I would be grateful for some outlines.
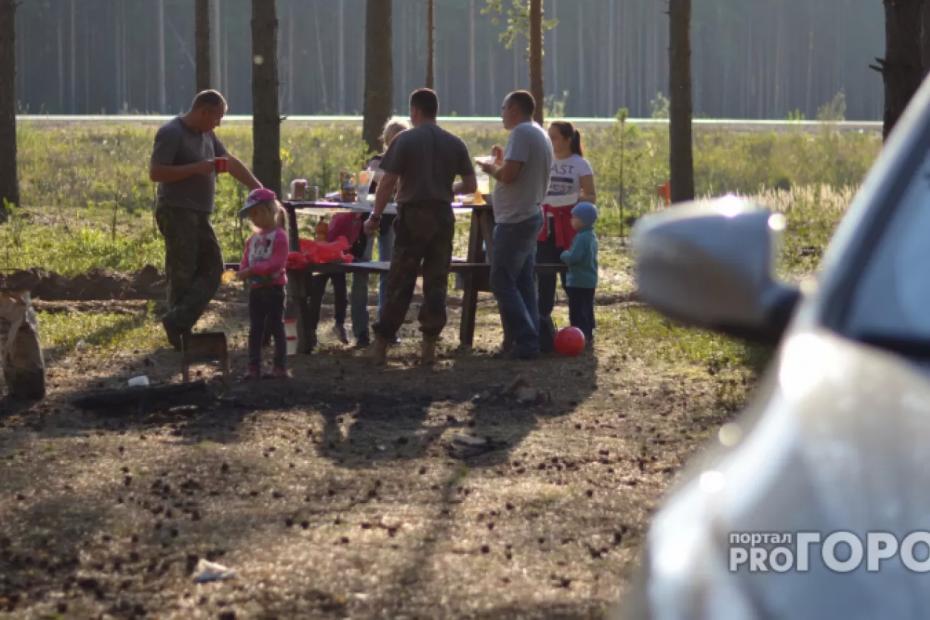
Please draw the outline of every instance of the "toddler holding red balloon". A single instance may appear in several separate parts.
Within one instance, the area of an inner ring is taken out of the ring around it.
[[[571,225],[577,232],[568,250],[563,251],[560,258],[568,267],[566,282],[566,290],[569,302],[569,316],[571,325],[581,330],[584,335],[586,344],[589,348],[593,342],[593,332],[595,327],[594,302],[598,276],[598,265],[597,261],[598,245],[593,227],[598,215],[596,206],[589,202],[579,202],[571,211]]]

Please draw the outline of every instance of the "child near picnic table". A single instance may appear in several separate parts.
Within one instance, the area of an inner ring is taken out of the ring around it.
[[[565,289],[569,300],[569,315],[571,325],[580,329],[585,337],[586,346],[591,347],[593,342],[593,334],[595,326],[594,305],[595,292],[598,278],[598,243],[593,227],[598,215],[596,206],[589,202],[580,202],[571,209],[571,224],[576,233],[568,250],[563,251],[560,258],[568,266]]]
[[[325,238],[317,238],[318,241],[334,242],[340,237],[345,237],[350,245],[349,253],[354,257],[355,261],[366,260],[370,246],[362,230],[364,214],[346,212],[333,215],[326,230]],[[327,281],[332,281],[334,296],[334,320],[333,333],[341,343],[348,344],[348,335],[344,326],[348,304],[346,273],[325,273],[313,276],[314,298],[321,303]],[[353,332],[360,347],[367,346],[369,342],[367,308],[367,279],[364,290],[356,290],[357,283],[353,281],[352,312]],[[313,335],[313,343],[316,344],[316,327],[319,321],[320,306],[310,307],[309,330]]]
[[[267,328],[274,340],[274,352],[272,378],[289,378],[286,366],[286,342],[283,319],[285,303],[286,263],[288,252],[288,237],[283,227],[284,211],[274,191],[260,187],[249,194],[244,207],[239,212],[239,218],[248,217],[255,232],[246,242],[237,278],[248,282],[250,327],[248,344],[249,350],[249,365],[245,380],[255,380],[261,377],[261,352],[264,333]]]
[[[392,119],[387,122],[382,133],[382,140],[384,147],[384,152],[374,156],[369,160],[368,168],[376,172],[368,192],[374,194],[377,188],[377,184],[385,173],[380,167],[380,163],[389,146],[398,135],[411,127],[407,121],[399,119]],[[393,225],[396,215],[384,213],[381,219],[378,238],[379,254],[379,260],[390,263],[393,254],[394,236],[394,230]],[[386,293],[386,285],[387,273],[382,273],[379,277],[378,310],[376,319],[381,320],[381,310],[384,304]],[[367,282],[367,274],[357,274],[353,277],[365,277]]]

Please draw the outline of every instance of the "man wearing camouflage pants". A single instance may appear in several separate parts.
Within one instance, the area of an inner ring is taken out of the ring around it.
[[[372,348],[372,357],[376,364],[385,364],[387,346],[394,338],[405,318],[413,293],[418,272],[422,267],[424,300],[418,315],[422,334],[421,362],[430,365],[435,359],[435,344],[446,322],[446,297],[453,238],[454,218],[451,206],[455,192],[473,193],[477,188],[475,173],[467,148],[462,140],[437,126],[438,99],[434,91],[425,88],[414,91],[410,97],[410,118],[413,128],[400,133],[393,141],[380,164],[385,174],[377,188],[373,212],[365,223],[365,231],[370,237],[378,230],[381,216],[397,186],[398,215],[394,222],[395,242],[387,284],[387,292],[380,319],[373,327],[376,336]],[[461,176],[462,182],[454,184],[455,176]]]
[[[224,167],[217,164],[216,159],[225,159],[230,174],[251,190],[262,186],[242,162],[228,153],[224,146],[214,134],[227,110],[227,103],[221,94],[213,89],[197,93],[188,112],[171,120],[157,131],[150,163],[150,179],[158,184],[156,219],[159,229],[165,240],[166,256],[165,266],[168,283],[168,310],[162,321],[168,340],[175,349],[180,349],[182,335],[190,332],[218,288],[223,267],[222,254],[210,220],[214,205],[216,176]]]

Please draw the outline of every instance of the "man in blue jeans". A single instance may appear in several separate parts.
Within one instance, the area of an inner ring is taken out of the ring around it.
[[[535,281],[536,242],[542,223],[540,207],[548,189],[550,170],[553,158],[553,148],[547,132],[532,119],[536,103],[530,92],[520,90],[508,93],[503,102],[501,115],[504,126],[510,133],[506,148],[493,147],[494,162],[478,164],[497,181],[493,196],[495,224],[491,261],[490,284],[499,306],[504,334],[504,354],[519,359],[532,359],[539,356],[539,319]]]

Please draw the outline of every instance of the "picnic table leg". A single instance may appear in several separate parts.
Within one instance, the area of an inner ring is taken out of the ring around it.
[[[299,251],[299,233],[295,206],[291,203],[286,201],[282,203],[287,213],[288,227],[289,249],[292,251]]]
[[[478,293],[475,281],[475,274],[472,272],[468,272],[462,275],[464,282],[462,304],[462,312],[460,328],[460,347],[463,349],[469,349],[473,346],[473,342],[476,318],[477,302]]]
[[[470,270],[463,274],[463,287],[462,310],[460,329],[460,346],[464,349],[472,348],[475,328],[478,292],[478,278],[474,271]],[[481,217],[481,211],[473,208],[471,216],[468,246],[466,259],[468,263],[477,263],[484,262],[482,243],[483,239]]]
[[[290,270],[288,274],[288,302],[291,309],[290,315],[296,319],[297,346],[297,353],[311,353],[314,343],[307,336],[308,325],[310,321],[309,317],[310,307],[307,299],[312,289],[311,282],[312,272],[308,270]]]

